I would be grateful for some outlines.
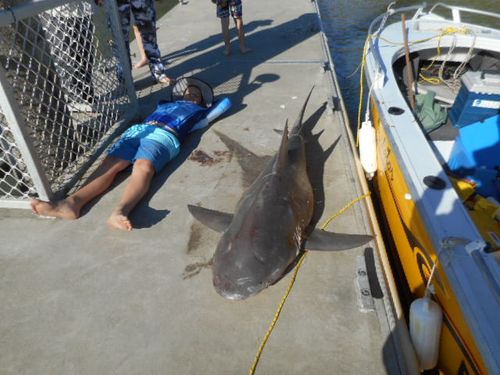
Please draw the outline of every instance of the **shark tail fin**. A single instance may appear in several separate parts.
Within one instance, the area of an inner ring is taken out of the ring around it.
[[[314,88],[314,86],[313,86],[310,91],[302,107],[298,117],[291,131],[291,135],[299,135],[302,129],[302,123],[305,110],[306,107],[310,97]]]

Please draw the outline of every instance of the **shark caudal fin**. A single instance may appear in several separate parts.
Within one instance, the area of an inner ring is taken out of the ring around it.
[[[310,91],[307,97],[306,98],[298,117],[290,133],[290,135],[299,135],[302,129],[302,124],[303,118],[307,104],[314,88],[314,86],[313,86]]]
[[[218,232],[224,232],[229,226],[233,218],[232,214],[222,212],[208,209],[201,207],[192,205],[188,205],[188,209],[192,216],[200,222],[206,226]]]
[[[307,239],[304,245],[304,250],[319,251],[340,251],[360,247],[373,239],[373,236],[369,235],[336,233],[324,231],[316,228]]]

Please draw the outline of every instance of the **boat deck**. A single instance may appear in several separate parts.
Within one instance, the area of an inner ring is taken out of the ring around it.
[[[324,104],[336,94],[323,67],[325,60],[322,37],[314,5],[310,1],[278,2],[271,7],[263,0],[245,2],[244,15],[248,46],[254,50],[245,56],[239,53],[236,40],[232,57],[222,55],[222,38],[214,4],[209,1],[192,1],[171,11],[158,21],[158,38],[161,51],[169,61],[169,74],[176,77],[194,73],[214,85],[217,94],[228,95],[234,103],[230,113],[210,128],[189,138],[177,159],[156,177],[150,193],[131,216],[136,229],[127,234],[106,228],[105,222],[124,189],[126,175],[105,195],[91,204],[78,221],[42,219],[20,210],[0,209],[0,373],[5,374],[237,374],[247,373],[290,280],[291,273],[275,285],[246,301],[233,302],[220,297],[213,288],[209,263],[220,235],[196,223],[186,208],[187,204],[198,204],[223,211],[232,211],[257,164],[242,170],[247,152],[260,156],[271,155],[277,150],[281,137],[273,129],[282,129],[287,118],[293,123],[310,87],[316,85],[304,118],[317,122],[309,142],[311,178],[316,192],[318,226],[352,200],[362,195],[341,111],[332,111]],[[386,313],[387,294],[384,283],[371,279],[373,309],[361,307],[358,270],[370,249],[359,248],[342,253],[310,253],[303,263],[294,286],[258,365],[256,374],[404,374],[390,329],[393,318]],[[152,84],[146,67],[134,74],[140,98],[141,118],[148,114],[169,89]],[[359,203],[331,223],[330,230],[364,234],[371,231],[364,205]],[[235,141],[230,148],[214,133],[214,129]]]

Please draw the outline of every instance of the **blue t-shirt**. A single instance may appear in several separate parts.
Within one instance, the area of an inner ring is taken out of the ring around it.
[[[160,102],[155,111],[151,115],[146,118],[145,122],[151,121],[155,121],[166,124],[176,132],[180,142],[184,140],[194,125],[195,125],[206,116],[208,109],[189,101],[179,100],[181,101],[169,102]]]

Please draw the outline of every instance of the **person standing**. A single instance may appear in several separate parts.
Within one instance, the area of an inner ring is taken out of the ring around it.
[[[167,85],[171,85],[176,81],[167,75],[165,66],[161,59],[161,54],[157,43],[156,22],[156,12],[154,0],[117,0],[117,4],[120,17],[122,30],[128,54],[130,66],[132,66],[130,58],[130,49],[129,42],[130,38],[131,12],[134,18],[135,24],[140,32],[145,54],[146,54],[152,77],[156,81]]]
[[[227,56],[231,55],[232,51],[230,42],[229,21],[229,14],[233,18],[238,34],[240,52],[244,54],[251,51],[246,47],[244,27],[242,17],[242,5],[241,0],[212,0],[216,5],[216,11],[217,17],[221,19],[221,26],[225,47],[224,54]]]

